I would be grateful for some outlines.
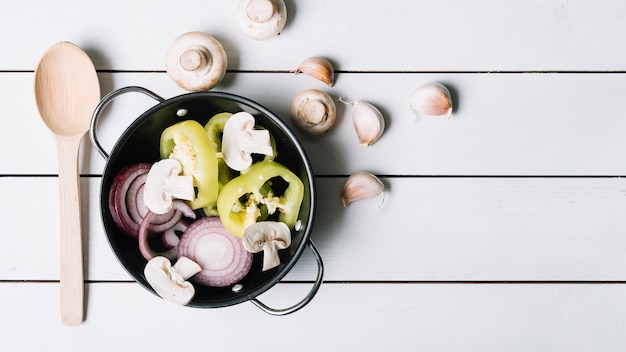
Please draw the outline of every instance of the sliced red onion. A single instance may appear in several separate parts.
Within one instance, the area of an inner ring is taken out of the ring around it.
[[[200,265],[202,270],[190,278],[191,281],[204,286],[225,287],[233,284],[245,277],[252,265],[253,255],[245,250],[241,240],[225,230],[219,217],[204,217],[192,223],[183,234],[178,245],[178,257],[187,257]]]
[[[147,163],[139,163],[123,169],[115,176],[110,189],[109,196],[109,209],[115,223],[120,230],[132,237],[136,237],[139,228],[139,224],[132,220],[132,219],[128,212],[126,201],[126,195],[133,181],[138,177],[149,172],[151,165]]]
[[[190,223],[183,218],[179,221],[172,227],[161,234],[160,240],[160,244],[166,249],[161,255],[173,261],[177,259],[178,247],[180,240],[179,234],[183,233],[187,228]]]
[[[144,185],[147,178],[147,173],[139,176],[134,179],[131,183],[125,195],[125,200],[129,215],[133,221],[139,224],[142,222],[147,212],[140,213],[141,209],[140,208],[143,202],[139,201],[139,190],[143,184]]]
[[[146,163],[141,163],[123,169],[115,177],[109,193],[109,208],[113,219],[119,229],[130,236],[136,238],[141,224],[148,211],[143,200],[143,191],[146,179],[151,165]],[[153,216],[147,230],[151,232],[161,233],[175,226],[180,220],[183,214],[179,211],[174,211]]]
[[[140,225],[149,210],[145,205],[143,194],[147,173],[139,176],[132,182],[126,195],[126,203],[128,212],[135,223]],[[172,227],[181,219],[182,215],[180,211],[173,211],[163,214],[154,214],[147,230],[154,232],[162,232]]]
[[[164,256],[173,255],[177,249],[175,248],[171,248],[161,253],[157,252],[150,248],[147,237],[155,235],[148,230],[152,218],[156,215],[149,210],[142,222],[138,231],[138,239],[139,249],[142,255],[147,261],[157,256]],[[195,219],[196,215],[192,209],[184,202],[176,199],[172,204],[173,206],[172,212],[178,211],[185,215],[188,218]],[[186,230],[188,224],[181,219],[181,220],[165,231],[165,232],[172,231],[175,236],[175,231]]]
[[[163,247],[168,249],[172,248],[177,247],[179,242],[180,236],[186,229],[189,225],[189,223],[183,219],[174,225],[175,226],[163,232],[160,239],[160,243]]]

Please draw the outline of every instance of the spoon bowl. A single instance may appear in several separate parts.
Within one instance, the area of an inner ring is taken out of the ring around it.
[[[60,233],[60,290],[61,322],[66,325],[78,325],[83,321],[84,289],[82,243],[80,215],[80,196],[78,166],[78,156],[81,139],[89,129],[91,115],[100,99],[100,89],[96,70],[89,56],[77,46],[68,42],[60,42],[49,48],[42,57],[35,71],[35,81],[34,88],[37,107],[43,121],[55,137],[59,162]]]

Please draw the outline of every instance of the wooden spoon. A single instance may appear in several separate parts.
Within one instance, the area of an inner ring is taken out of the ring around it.
[[[95,67],[87,54],[74,44],[67,42],[60,42],[49,48],[44,54],[35,71],[35,94],[37,106],[42,119],[55,137],[57,146],[59,163],[60,227],[60,296],[61,322],[66,325],[79,325],[83,322],[84,286],[80,206],[80,196],[78,166],[78,156],[81,140],[89,128],[91,116],[100,98],[100,87]]]

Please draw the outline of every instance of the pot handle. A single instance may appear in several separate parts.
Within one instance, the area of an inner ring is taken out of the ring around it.
[[[113,91],[104,96],[95,109],[92,115],[89,132],[90,139],[92,143],[104,159],[108,159],[109,157],[108,153],[103,148],[97,138],[97,125],[104,108],[115,98],[120,95],[130,92],[137,92],[142,93],[158,101],[159,103],[164,101],[164,99],[155,93],[145,88],[137,86],[128,86]]]
[[[277,316],[286,315],[290,314],[302,308],[310,302],[313,298],[319,289],[321,285],[324,271],[322,259],[320,254],[315,246],[312,241],[308,238],[307,244],[314,256],[317,262],[318,270],[317,276],[314,284],[312,288],[309,292],[304,299],[292,306],[287,308],[279,309],[272,308],[266,305],[255,298],[250,299],[251,302],[259,308],[268,314]]]

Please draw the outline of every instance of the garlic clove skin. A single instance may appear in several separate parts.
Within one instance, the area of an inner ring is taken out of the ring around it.
[[[384,185],[378,177],[369,172],[362,171],[360,172],[356,172],[349,176],[342,190],[341,198],[343,206],[346,207],[351,203],[355,201],[372,198],[377,196],[381,196],[381,206],[384,199]]]
[[[295,71],[295,75],[302,73],[312,77],[326,84],[327,86],[332,87],[334,84],[334,69],[332,65],[329,60],[323,57],[312,57],[305,60],[300,63]]]
[[[416,89],[412,94],[410,98],[410,108],[418,114],[422,116],[445,116],[450,119],[453,108],[451,95],[449,89],[444,85],[438,82],[432,82],[423,85]]]
[[[326,132],[331,128],[335,121],[336,117],[336,105],[330,96],[325,92],[315,89],[310,89],[301,92],[292,99],[290,106],[290,115],[296,127],[304,131],[313,135],[318,135]]]
[[[352,111],[351,114],[355,130],[360,144],[368,147],[378,140],[384,131],[385,127],[385,121],[381,112],[373,105],[367,102],[361,101],[348,102],[339,98],[339,101],[351,106]]]

